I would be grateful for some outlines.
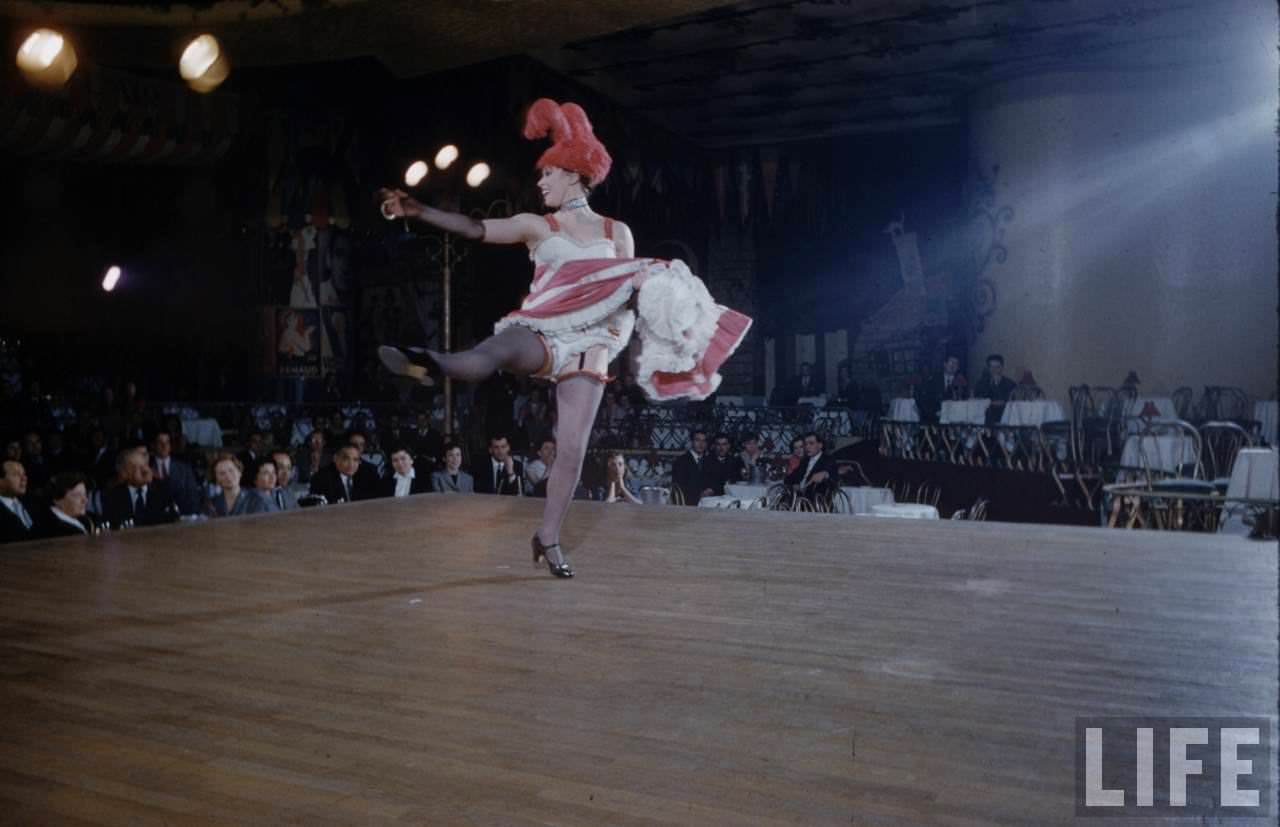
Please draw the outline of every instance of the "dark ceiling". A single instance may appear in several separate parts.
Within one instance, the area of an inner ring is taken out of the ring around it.
[[[236,65],[262,68],[375,56],[397,76],[408,77],[525,53],[700,145],[714,147],[770,143],[870,131],[895,131],[961,122],[967,97],[984,85],[1039,71],[1125,69],[1152,73],[1222,58],[1242,36],[1275,37],[1274,10],[1266,17],[1267,0],[759,0],[728,5],[716,0],[197,0],[190,3],[0,0],[0,11],[21,29],[43,21],[69,26],[98,62],[120,66],[171,67],[179,42],[195,30],[210,30],[222,37]]]

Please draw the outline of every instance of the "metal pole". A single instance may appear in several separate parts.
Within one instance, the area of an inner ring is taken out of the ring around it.
[[[443,348],[446,353],[452,352],[451,276],[452,255],[450,234],[445,232],[443,243]],[[454,421],[453,410],[452,382],[450,377],[444,376],[445,417],[444,432],[446,438],[452,438],[453,434],[452,430]]]

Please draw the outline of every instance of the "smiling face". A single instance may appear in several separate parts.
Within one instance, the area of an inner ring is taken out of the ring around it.
[[[548,166],[541,170],[538,187],[546,206],[553,209],[558,208],[570,199],[586,194],[581,183],[581,176],[558,167]]]
[[[276,466],[270,462],[264,462],[258,468],[255,480],[255,486],[259,491],[270,492],[276,487],[277,477]]]
[[[461,448],[455,446],[449,449],[445,455],[445,461],[447,470],[451,473],[455,473],[460,469],[462,462],[462,453]]]
[[[408,475],[413,467],[413,459],[407,451],[399,450],[392,454],[391,460],[393,468],[397,474],[404,475]]]

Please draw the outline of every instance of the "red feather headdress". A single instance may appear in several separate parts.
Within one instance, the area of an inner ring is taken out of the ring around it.
[[[571,102],[560,104],[548,98],[543,98],[534,102],[526,116],[523,134],[526,139],[538,139],[550,135],[553,143],[542,155],[536,165],[540,169],[550,165],[581,174],[593,186],[598,185],[607,175],[611,167],[612,159],[602,143],[595,137],[591,123],[581,107]]]

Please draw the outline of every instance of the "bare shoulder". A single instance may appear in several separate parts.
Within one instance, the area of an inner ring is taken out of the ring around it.
[[[622,257],[634,257],[635,245],[634,237],[630,228],[626,223],[619,220],[613,219],[613,237],[619,253]]]
[[[494,219],[487,219],[483,222],[485,227],[485,240],[490,243],[505,244],[524,243],[531,246],[546,238],[550,233],[550,227],[543,216],[530,213],[519,213],[508,218]]]

